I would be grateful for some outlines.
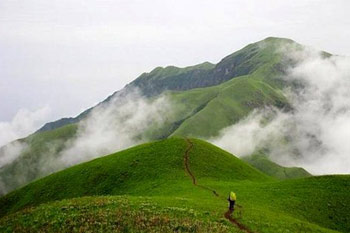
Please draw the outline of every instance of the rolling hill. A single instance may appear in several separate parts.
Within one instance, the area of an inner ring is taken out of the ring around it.
[[[350,204],[349,192],[350,176],[322,176],[282,181],[261,172],[234,156],[204,141],[196,139],[171,138],[140,145],[126,150],[71,167],[31,183],[0,198],[0,231],[30,232],[47,231],[93,231],[146,232],[239,232],[348,232],[350,218],[347,208]],[[226,195],[231,189],[237,193],[238,200],[233,223],[223,217],[227,207]]]
[[[102,195],[138,194],[152,190],[152,195],[159,193],[166,195],[179,191],[170,186],[183,187],[183,182],[188,183],[188,177],[185,176],[183,165],[183,155],[187,146],[186,140],[173,138],[166,140],[142,145],[85,163],[77,165],[34,182],[20,189],[5,196],[1,201],[1,209],[0,216],[5,214],[6,209],[13,210],[17,210],[25,206],[50,201],[83,196]],[[211,164],[215,161],[222,171],[218,179],[228,180],[232,179],[239,180],[249,179],[250,180],[269,180],[268,176],[264,175],[238,159],[223,151],[220,153],[214,153],[219,150],[211,145],[205,152],[200,152],[200,156],[207,156],[203,162]],[[216,176],[215,171],[209,171],[202,167],[204,177],[209,174]],[[36,199],[40,194],[44,194],[40,199]],[[20,200],[26,201],[23,204]],[[198,158],[199,161],[203,158]]]

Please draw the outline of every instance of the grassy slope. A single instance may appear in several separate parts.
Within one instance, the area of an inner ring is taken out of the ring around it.
[[[271,161],[265,154],[257,153],[252,155],[244,157],[242,159],[253,166],[254,167],[264,173],[277,178],[280,179],[284,179],[297,178],[308,177],[312,175],[305,170],[305,169],[298,167],[284,167],[277,164]]]
[[[184,171],[183,154],[187,147],[185,140],[175,138],[142,145],[70,168],[37,181],[0,199],[0,215],[9,214],[0,220],[0,229],[11,229],[23,227],[27,230],[34,226],[34,231],[41,229],[56,229],[60,227],[67,231],[83,229],[97,230],[102,229],[127,229],[137,231],[174,231],[179,228],[186,232],[197,231],[225,232],[238,230],[221,217],[226,208],[225,194],[232,190],[238,194],[238,202],[245,209],[236,211],[236,217],[249,228],[261,232],[298,232],[302,231],[319,232],[332,232],[325,228],[337,229],[345,232],[350,230],[347,224],[350,220],[347,208],[350,204],[348,193],[350,176],[332,176],[307,178],[280,182],[259,172],[249,165],[226,152],[208,143],[193,138],[194,146],[190,153],[190,167],[197,179],[198,183],[215,189],[223,199],[217,198],[210,192],[192,185],[191,181]],[[123,196],[81,198],[51,203],[50,201],[92,195],[128,195]],[[33,207],[17,213],[12,213],[28,205],[35,206],[44,202],[50,202],[39,207]]]
[[[248,113],[257,108],[261,108],[265,106],[287,107],[288,105],[287,101],[281,91],[263,82],[256,80],[249,76],[244,77],[236,78],[216,87],[212,87],[209,93],[207,95],[212,98],[202,98],[205,100],[200,102],[202,107],[195,112],[182,122],[182,124],[174,131],[172,135],[191,136],[195,137],[208,138],[217,135],[221,129],[231,125],[248,115]],[[173,94],[173,98],[178,102],[184,102],[185,99],[189,99],[196,94],[205,96],[200,92],[207,93],[207,88],[203,89],[198,89],[177,94]]]
[[[216,171],[226,170],[226,166],[217,166],[216,162],[208,166],[205,162],[202,155],[213,157],[222,164],[226,164],[223,160],[223,156],[216,157],[220,152],[227,153],[219,148],[216,150],[207,151],[208,146],[201,146],[209,143],[194,139],[196,145],[191,153],[191,168],[198,179],[200,184],[203,184],[216,190],[221,194],[225,194],[230,192],[230,190],[235,190],[239,194],[241,203],[246,207],[246,212],[251,211],[252,217],[256,215],[255,210],[262,211],[268,210],[267,214],[273,214],[271,212],[276,211],[314,223],[318,224],[321,226],[346,232],[350,230],[349,221],[350,223],[350,215],[347,210],[350,205],[350,197],[347,192],[350,190],[350,176],[323,176],[306,178],[275,182],[250,182],[248,178],[242,182],[232,182],[232,178],[225,177],[225,175]],[[246,222],[251,226],[256,224],[256,230],[261,230],[261,220],[255,219],[256,222]],[[237,163],[238,167],[231,169],[239,172],[239,163]],[[236,175],[232,173],[233,178]]]
[[[13,211],[28,205],[35,205],[49,201],[91,195],[141,194],[145,193],[154,195],[178,192],[178,188],[173,188],[172,186],[181,186],[183,182],[188,183],[188,179],[183,170],[183,155],[187,145],[183,139],[173,139],[175,138],[142,145],[69,168],[63,171],[56,173],[34,182],[17,191],[11,193],[0,199],[0,215],[3,215],[10,211]],[[228,179],[235,180],[250,179],[248,180],[263,180],[269,178],[255,169],[224,151],[219,154],[212,153],[213,156],[207,157],[203,162],[227,168],[225,170],[221,170],[220,174]],[[216,147],[208,146],[209,150],[216,150]],[[37,195],[42,197],[36,200]],[[151,189],[152,193],[146,192]]]

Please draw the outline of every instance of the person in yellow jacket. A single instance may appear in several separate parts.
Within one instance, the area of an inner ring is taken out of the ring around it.
[[[229,209],[231,213],[234,211],[235,202],[237,198],[235,193],[231,191],[228,198],[229,204]]]

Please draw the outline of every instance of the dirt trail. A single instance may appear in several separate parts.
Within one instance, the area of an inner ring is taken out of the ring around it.
[[[184,157],[184,164],[186,173],[191,177],[193,185],[194,185],[203,189],[207,190],[211,192],[217,197],[226,201],[227,201],[226,198],[221,197],[216,191],[205,186],[201,185],[198,184],[196,179],[194,175],[190,169],[189,164],[189,153],[193,147],[193,143],[190,139],[186,138],[186,142],[188,143],[188,146],[185,152]],[[224,217],[229,220],[232,224],[236,225],[239,229],[248,233],[253,233],[253,232],[249,230],[246,226],[240,223],[235,219],[232,216],[230,210],[228,210],[228,211],[224,213]],[[243,207],[239,206],[237,206],[241,208]]]

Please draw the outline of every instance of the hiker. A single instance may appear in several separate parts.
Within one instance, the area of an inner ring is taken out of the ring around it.
[[[236,199],[236,195],[235,193],[231,191],[228,198],[229,204],[229,210],[231,214],[234,210],[235,203]]]

